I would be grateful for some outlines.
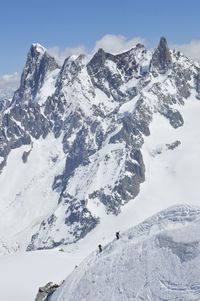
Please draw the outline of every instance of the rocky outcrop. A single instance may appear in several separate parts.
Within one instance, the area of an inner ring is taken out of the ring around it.
[[[169,48],[168,47],[166,39],[163,37],[161,37],[159,44],[154,53],[152,57],[152,67],[154,67],[159,73],[163,74],[167,72],[172,66],[172,59]]]
[[[39,44],[32,44],[32,45],[28,53],[27,61],[22,74],[21,79],[20,85],[19,89],[15,93],[13,99],[13,103],[20,102],[21,104],[26,103],[33,101],[43,84],[47,73],[52,71],[59,67],[58,65],[53,57],[49,55],[44,47]]]
[[[197,94],[197,98],[200,99],[200,69],[198,69],[198,72],[195,77],[195,81]]]
[[[31,242],[27,248],[27,251],[38,249],[48,249],[53,248],[58,246],[75,242],[82,238],[84,238],[89,232],[95,228],[99,221],[98,218],[93,217],[89,210],[87,209],[87,205],[85,200],[78,200],[69,195],[63,194],[58,207],[56,211],[49,217],[41,223],[38,233],[32,236]],[[51,237],[51,233],[55,231],[61,231],[63,227],[67,231],[68,229],[68,235],[61,238],[57,239],[57,237]]]
[[[90,75],[93,85],[101,90],[109,97],[113,97],[114,100],[118,101],[126,101],[136,96],[138,91],[133,87],[127,91],[123,92],[120,88],[123,84],[127,82],[136,76],[141,70],[140,62],[142,61],[146,54],[146,50],[143,45],[139,44],[134,48],[121,54],[115,55],[109,53],[105,53],[103,49],[99,49],[98,51],[87,65],[88,74]]]
[[[39,288],[38,293],[35,299],[35,301],[49,301],[51,296],[53,293],[59,286],[58,284],[54,284],[53,282],[50,282],[48,283],[44,286]]]

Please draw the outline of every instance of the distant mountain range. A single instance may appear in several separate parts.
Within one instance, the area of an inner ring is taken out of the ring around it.
[[[170,205],[181,203],[197,204],[199,200],[199,189],[198,178],[200,166],[199,156],[200,144],[200,64],[189,59],[180,53],[169,49],[165,38],[161,38],[158,46],[152,53],[140,44],[125,52],[115,55],[108,53],[101,49],[92,57],[85,55],[67,57],[61,67],[42,45],[34,44],[30,48],[19,86],[11,100],[2,101],[0,137],[0,214],[0,252],[4,253],[20,250],[31,250],[52,248],[77,242],[95,231],[109,231],[111,222],[117,221],[119,216],[124,216],[124,222],[131,226],[146,216]]]

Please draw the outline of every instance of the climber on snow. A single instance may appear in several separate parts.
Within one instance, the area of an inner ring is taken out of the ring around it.
[[[100,254],[102,251],[102,245],[100,244],[98,245],[99,251]]]
[[[116,236],[117,240],[120,238],[120,234],[119,233],[121,232],[117,231],[119,232],[116,232]]]

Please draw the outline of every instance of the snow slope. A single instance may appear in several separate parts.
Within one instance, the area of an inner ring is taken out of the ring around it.
[[[192,301],[200,299],[200,272],[199,268],[200,260],[200,209],[187,206],[180,206],[176,207],[172,207],[155,215],[132,229],[122,234],[119,240],[115,240],[104,247],[102,253],[98,253],[94,252],[88,256],[78,268],[74,271],[48,300],[55,301],[75,301],[79,300],[90,301],[120,301],[133,300],[166,301],[171,300]]]
[[[1,194],[0,211],[1,216],[0,223],[0,231],[1,235],[0,246],[0,252],[3,253],[11,252],[13,250],[25,250],[27,246],[26,237],[32,235],[44,217],[45,218],[57,205],[57,192],[52,190],[52,184],[55,174],[60,172],[64,169],[64,164],[62,148],[62,144],[57,142],[55,145],[55,138],[49,135],[47,139],[35,140],[33,144],[28,146],[24,146],[20,148],[12,150],[8,159],[6,167],[3,170],[0,179]],[[23,162],[23,155],[27,154],[27,162]],[[13,246],[13,235],[15,238],[15,243]],[[12,180],[10,180],[11,174],[12,176]]]
[[[60,284],[66,276],[73,272],[69,279],[75,279],[77,284],[87,275],[96,279],[94,284],[92,279],[92,285],[98,284],[101,298],[104,291],[103,284],[98,283],[98,279],[102,281],[102,275],[106,277],[106,272],[110,273],[109,268],[111,271],[115,262],[115,269],[111,272],[112,278],[109,287],[113,288],[115,277],[117,282],[115,287],[119,286],[119,282],[126,277],[121,275],[119,280],[114,273],[124,273],[128,275],[126,268],[136,264],[133,255],[137,250],[141,250],[141,243],[145,246],[147,240],[162,233],[169,233],[173,232],[173,237],[178,237],[183,241],[182,235],[189,242],[190,237],[192,241],[199,238],[199,232],[200,227],[199,223],[200,213],[198,207],[183,206],[173,207],[155,215],[134,228],[123,233],[119,241],[114,240],[113,242],[109,243],[115,236],[114,230],[119,230],[118,225],[124,221],[121,225],[122,229],[128,227],[128,224],[134,224],[136,215],[127,221],[128,214],[122,221],[117,217],[117,223],[113,218],[113,222],[107,223],[107,231],[103,230],[108,234],[107,238],[103,236],[103,232],[90,233],[84,240],[81,240],[74,245],[65,246],[65,252],[61,252],[57,249],[51,250],[29,252],[0,256],[0,281],[1,285],[0,300],[5,301],[34,301],[39,287],[51,281]],[[59,291],[59,295],[63,296],[67,295],[67,299],[54,299],[57,301],[71,301],[66,293],[65,284],[61,291]],[[100,242],[103,245],[104,251],[100,256],[97,251],[97,246]],[[104,272],[100,273],[101,269],[96,269],[96,263],[102,267]],[[135,279],[136,270],[133,277],[129,274],[128,280]],[[126,254],[126,262],[123,262],[123,256],[120,254]],[[149,263],[155,264],[152,258],[148,258]],[[85,272],[91,269],[94,269],[92,274]],[[176,235],[175,231],[180,228],[182,230]],[[119,268],[116,264],[116,262],[121,264]],[[74,271],[76,264],[79,267]],[[90,288],[87,284],[86,289],[90,290]],[[122,296],[118,290],[116,293]],[[71,300],[79,300],[78,297]],[[99,299],[102,300],[113,300],[111,299]],[[174,259],[171,263],[175,264]],[[127,301],[132,299],[123,299]]]
[[[56,250],[51,251],[39,251],[23,253],[18,253],[10,255],[0,256],[0,301],[34,301],[39,287],[46,284],[47,282],[52,281],[60,284],[66,276],[66,274],[71,273],[74,269],[75,265],[79,263],[83,258],[76,255],[60,252]]]

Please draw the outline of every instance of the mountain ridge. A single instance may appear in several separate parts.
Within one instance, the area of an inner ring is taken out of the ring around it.
[[[21,178],[26,184],[16,182],[16,186],[11,193],[4,192],[4,199],[5,204],[1,214],[6,212],[6,206],[11,208],[11,215],[15,221],[15,213],[14,208],[23,204],[22,215],[28,215],[28,210],[32,212],[32,219],[24,224],[24,229],[29,228],[33,239],[27,238],[25,243],[28,250],[47,248],[52,248],[59,245],[73,243],[83,238],[101,222],[101,216],[97,215],[98,209],[101,205],[108,214],[119,215],[123,206],[138,196],[141,183],[145,182],[146,164],[143,157],[143,149],[144,141],[152,134],[150,130],[152,122],[158,114],[166,119],[174,131],[184,126],[184,117],[180,111],[189,98],[198,100],[200,65],[187,58],[178,52],[169,50],[165,37],[161,39],[159,44],[153,54],[142,45],[138,44],[130,50],[116,55],[110,54],[101,49],[88,61],[85,55],[67,57],[61,68],[56,62],[54,58],[47,53],[45,49],[33,44],[28,54],[26,65],[22,74],[20,88],[15,92],[11,105],[2,113],[2,126],[0,134],[1,144],[0,148],[2,180],[10,158],[19,152],[22,159],[18,166],[19,170],[31,169],[32,176],[27,170],[27,179]],[[181,142],[177,138],[161,148],[177,149],[182,147]],[[38,174],[34,168],[36,161],[40,162],[38,166]],[[38,181],[42,176],[44,183],[42,188]],[[29,207],[28,202],[35,204],[37,208]],[[2,230],[7,224],[2,221]],[[40,192],[34,196],[36,189]],[[36,188],[31,185],[36,182]]]

